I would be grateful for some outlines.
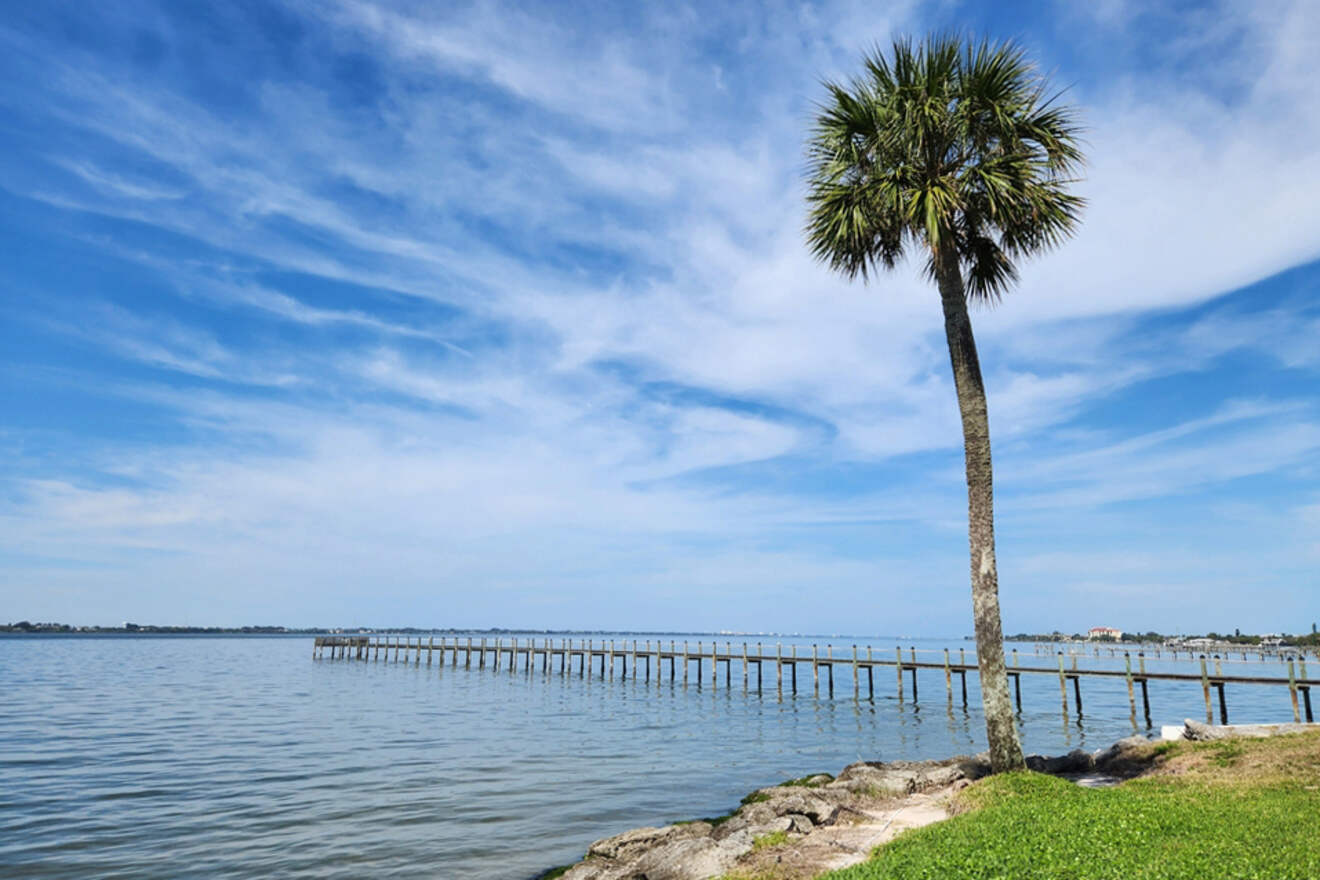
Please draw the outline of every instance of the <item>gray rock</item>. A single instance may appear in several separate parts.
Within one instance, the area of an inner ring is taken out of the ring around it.
[[[1069,773],[1082,773],[1093,769],[1095,760],[1091,754],[1077,748],[1065,756],[1050,757],[1035,755],[1026,756],[1026,764],[1029,770],[1054,775]]]
[[[733,860],[752,850],[754,843],[755,836],[750,829],[745,829],[729,835],[718,842],[718,846],[723,855]]]
[[[711,827],[708,822],[687,825],[639,829],[593,844],[586,860],[571,868],[563,877],[569,880],[702,880],[725,873],[744,854],[753,848],[755,838],[747,829],[730,833],[719,841],[708,835]],[[693,829],[692,825],[704,826],[707,835]]]
[[[754,838],[769,834],[779,832],[797,832],[799,820],[804,822],[808,831],[811,827],[811,822],[804,817],[796,817],[792,815],[787,815],[773,818],[765,823],[747,826],[746,831]]]
[[[1187,718],[1184,723],[1184,739],[1196,741],[1207,741],[1238,737],[1250,737],[1255,738],[1316,730],[1315,724],[1292,723],[1237,725],[1207,725]]]
[[[658,828],[646,827],[631,830],[612,837],[597,841],[588,847],[587,856],[616,861],[628,861],[638,856],[645,851],[670,841],[693,838],[709,837],[713,828],[708,822],[693,822],[679,825],[671,825]]]
[[[561,880],[623,880],[624,876],[616,864],[594,860],[588,860],[579,863],[561,876]]]
[[[883,764],[854,764],[845,769],[836,780],[828,786],[828,790],[841,790],[856,794],[871,794],[877,796],[885,796],[906,793],[909,777],[905,774],[894,774],[887,770]]]
[[[839,811],[839,806],[806,790],[790,790],[794,792],[784,797],[777,797],[769,802],[777,816],[797,814],[807,817],[816,825],[827,825],[832,824]]]
[[[831,785],[809,789],[809,794],[813,796],[832,803],[841,804],[847,803],[855,799],[854,793],[844,788]]]
[[[739,850],[740,842],[731,837],[726,842],[717,842],[709,838],[699,838],[679,840],[664,844],[647,852],[628,866],[626,877],[638,880],[703,880],[721,875],[731,868],[739,855],[745,850]],[[752,846],[748,837],[747,850]]]
[[[854,793],[871,793],[879,796],[908,794],[947,786],[963,778],[978,778],[983,774],[977,764],[960,761],[947,762],[859,762],[846,767],[829,789],[845,789]]]
[[[1197,741],[1212,741],[1227,738],[1231,735],[1220,726],[1210,725],[1197,722],[1190,719],[1185,719],[1183,737],[1188,740]]]
[[[770,821],[778,815],[770,802],[761,802],[742,807],[734,818],[745,818],[749,824],[756,824]]]
[[[839,773],[834,782],[835,785],[845,783],[853,779],[860,778],[878,772],[884,772],[888,765],[882,762],[856,762],[847,766]]]
[[[1096,751],[1093,756],[1093,766],[1098,769],[1103,769],[1112,763],[1128,760],[1131,752],[1149,745],[1150,741],[1145,737],[1138,735],[1134,735],[1120,740],[1105,749]]]
[[[592,843],[587,858],[564,875],[565,880],[704,880],[729,872],[743,855],[752,849],[757,836],[781,831],[797,836],[810,834],[816,826],[835,825],[844,809],[856,812],[856,795],[898,795],[961,784],[988,773],[987,762],[962,758],[941,762],[859,762],[844,769],[833,782],[823,773],[809,779],[809,786],[776,786],[759,790],[765,799],[744,805],[734,815],[717,825],[706,822],[637,829]]]
[[[711,837],[719,842],[745,831],[754,836],[781,830],[786,831],[791,829],[792,823],[788,818],[776,816],[772,813],[769,817],[757,822],[753,822],[743,816],[736,816],[717,827]]]
[[[782,818],[788,819],[790,823],[790,827],[786,829],[789,833],[802,834],[809,834],[813,829],[813,824],[810,819],[805,816],[796,814],[790,814]]]
[[[714,841],[721,841],[730,836],[753,826],[751,822],[743,817],[736,815],[714,828],[711,836]]]
[[[957,765],[934,767],[912,778],[912,783],[914,791],[924,791],[936,788],[942,788],[950,785],[957,781],[967,778],[967,774],[961,766]]]
[[[747,805],[738,810],[733,816],[714,828],[710,835],[717,840],[722,840],[737,832],[748,828],[761,826],[774,822],[778,817],[772,801],[755,803]]]

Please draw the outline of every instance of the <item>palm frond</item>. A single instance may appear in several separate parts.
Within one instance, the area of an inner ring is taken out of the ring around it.
[[[895,265],[907,246],[918,246],[930,257],[951,237],[968,297],[992,302],[1019,277],[1014,261],[1056,246],[1075,230],[1085,201],[1070,192],[1083,161],[1077,112],[1052,93],[1023,50],[1012,42],[969,41],[953,35],[936,35],[918,43],[904,36],[894,40],[887,53],[877,48],[864,56],[861,76],[847,84],[827,83],[807,147],[809,212],[806,233],[812,255],[852,277]]]

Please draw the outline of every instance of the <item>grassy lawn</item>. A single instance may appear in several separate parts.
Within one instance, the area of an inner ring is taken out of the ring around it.
[[[825,876],[831,880],[955,880],[959,878],[1105,880],[1311,880],[1320,879],[1320,733],[1259,740],[1235,740],[1201,744],[1180,743],[1163,746],[1152,773],[1110,789],[1084,789],[1064,780],[1033,773],[1018,773],[989,778],[963,791],[958,805],[969,811],[949,820],[909,832],[877,850],[871,861]]]

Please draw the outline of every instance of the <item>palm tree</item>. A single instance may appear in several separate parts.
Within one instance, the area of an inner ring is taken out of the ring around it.
[[[1075,109],[1061,105],[1020,48],[1011,43],[968,42],[937,35],[917,45],[907,38],[894,41],[889,58],[877,49],[864,57],[864,74],[847,84],[825,83],[829,99],[819,106],[808,148],[808,244],[816,257],[849,277],[866,279],[879,268],[892,269],[910,250],[924,258],[925,273],[938,287],[962,423],[968,496],[972,601],[983,702],[992,767],[995,773],[1024,766],[1014,723],[1005,668],[994,543],[991,452],[986,399],[967,303],[995,304],[1017,277],[1015,260],[1055,247],[1074,231],[1084,201],[1067,190],[1082,162]]]

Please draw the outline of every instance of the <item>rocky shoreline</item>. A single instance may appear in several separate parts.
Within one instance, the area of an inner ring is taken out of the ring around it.
[[[785,880],[802,880],[865,860],[874,848],[902,831],[946,818],[953,808],[952,795],[990,772],[986,754],[937,761],[857,762],[842,769],[837,776],[819,774],[760,789],[744,797],[742,805],[725,817],[637,829],[592,843],[581,862],[540,875],[563,880],[706,880],[717,877],[771,873]],[[1071,778],[1085,785],[1107,785],[1137,774],[1148,765],[1154,753],[1151,740],[1135,735],[1094,753],[1077,750],[1060,757],[1028,756],[1029,769]]]

